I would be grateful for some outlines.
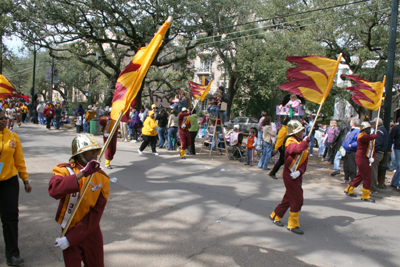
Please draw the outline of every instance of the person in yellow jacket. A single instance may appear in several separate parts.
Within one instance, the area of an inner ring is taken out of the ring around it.
[[[99,224],[109,196],[109,186],[110,180],[106,173],[102,171],[97,158],[101,148],[93,135],[85,133],[79,135],[73,139],[71,147],[72,156],[68,163],[59,164],[53,168],[53,176],[50,180],[48,190],[50,196],[60,201],[56,215],[56,220],[61,226],[64,229],[89,177],[93,175],[88,188],[79,206],[78,207],[65,236],[61,238],[56,238],[55,246],[63,250],[63,254],[64,262],[66,267],[72,267],[81,266],[82,260],[85,266],[90,267],[104,267],[104,261],[103,238]]]
[[[288,117],[283,121],[281,129],[279,130],[277,139],[273,153],[273,155],[275,155],[279,152],[279,158],[278,160],[269,174],[270,178],[277,179],[276,174],[284,163],[284,152],[283,154],[284,149],[283,144],[284,140],[287,135],[288,131],[287,128],[287,124],[290,120],[290,117]]]
[[[149,116],[145,119],[142,130],[143,141],[138,151],[139,154],[143,154],[143,150],[150,144],[151,144],[152,153],[155,155],[159,155],[156,151],[157,136],[158,134],[157,128],[158,126],[155,120],[155,115],[153,111],[149,111]]]
[[[19,192],[19,186],[18,175],[23,181],[26,193],[30,193],[32,189],[31,185],[29,183],[21,143],[17,134],[12,132],[7,129],[7,119],[4,111],[0,111],[0,139],[2,142],[0,156],[0,210],[6,254],[6,261],[9,266],[18,266],[25,261],[20,256],[20,252],[18,246],[18,220],[19,212],[18,208]]]
[[[29,111],[28,107],[23,103],[21,107],[22,117],[22,123],[25,123],[26,118]]]
[[[84,124],[84,129],[83,131],[87,133],[90,133],[90,121],[95,118],[95,113],[92,107],[92,105],[89,105],[85,115]]]

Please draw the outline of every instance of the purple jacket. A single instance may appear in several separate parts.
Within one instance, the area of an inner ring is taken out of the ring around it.
[[[338,132],[338,128],[333,129],[330,127],[329,126],[327,130],[326,131],[327,136],[328,134],[327,141],[328,143],[332,143],[333,140],[335,136]]]
[[[140,128],[141,126],[141,122],[139,116],[139,112],[136,110],[133,114],[129,123],[129,127],[132,128]]]

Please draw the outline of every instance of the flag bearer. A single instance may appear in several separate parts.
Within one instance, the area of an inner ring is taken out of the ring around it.
[[[89,176],[93,174],[89,187],[73,218],[70,226],[65,236],[61,238],[56,238],[55,246],[62,249],[64,261],[66,267],[73,267],[80,266],[83,260],[85,267],[104,267],[103,236],[99,225],[109,194],[109,177],[101,169],[97,158],[101,148],[93,135],[84,133],[79,135],[73,139],[71,148],[72,156],[68,163],[59,164],[53,168],[53,172],[54,176],[50,179],[48,191],[53,198],[61,200],[56,215],[56,220],[61,226],[64,229]]]
[[[308,143],[310,138],[308,137],[303,140],[302,141],[305,127],[297,120],[292,120],[288,122],[287,127],[289,137],[287,139],[284,145],[284,161],[283,180],[285,185],[286,191],[281,203],[277,206],[270,216],[270,218],[274,224],[280,227],[284,226],[281,219],[290,207],[287,230],[297,234],[303,234],[303,232],[300,228],[299,221],[299,213],[303,204],[303,198],[302,179],[307,167],[308,159],[309,147]],[[299,167],[295,171],[297,163]]]
[[[185,154],[185,150],[190,146],[191,142],[191,138],[189,130],[191,126],[190,117],[191,114],[188,112],[186,107],[183,107],[181,111],[178,116],[179,126],[179,136],[181,144],[181,148],[179,149],[180,155],[182,159],[186,159]]]

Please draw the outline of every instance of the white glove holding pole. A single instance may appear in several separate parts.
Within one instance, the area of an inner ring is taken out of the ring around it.
[[[298,170],[290,174],[291,178],[292,176],[292,179],[296,179],[297,178],[301,175],[300,170],[299,172]]]
[[[58,247],[62,249],[63,250],[67,249],[70,245],[66,237],[62,237],[64,238],[56,238],[55,248],[56,247]]]
[[[181,127],[183,128],[182,129],[186,128],[186,125],[184,124],[183,123]]]
[[[369,158],[369,162],[371,165],[374,161],[374,158]]]

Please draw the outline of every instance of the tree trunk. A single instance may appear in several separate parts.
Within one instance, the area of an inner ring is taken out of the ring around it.
[[[0,38],[0,74],[2,74],[3,66],[3,44],[2,37],[3,37],[1,33]]]
[[[227,115],[226,120],[228,121],[230,117],[230,112],[232,107],[233,99],[236,93],[235,84],[236,86],[237,78],[233,77],[231,77],[229,78],[228,87],[228,94],[229,98],[227,110]]]

